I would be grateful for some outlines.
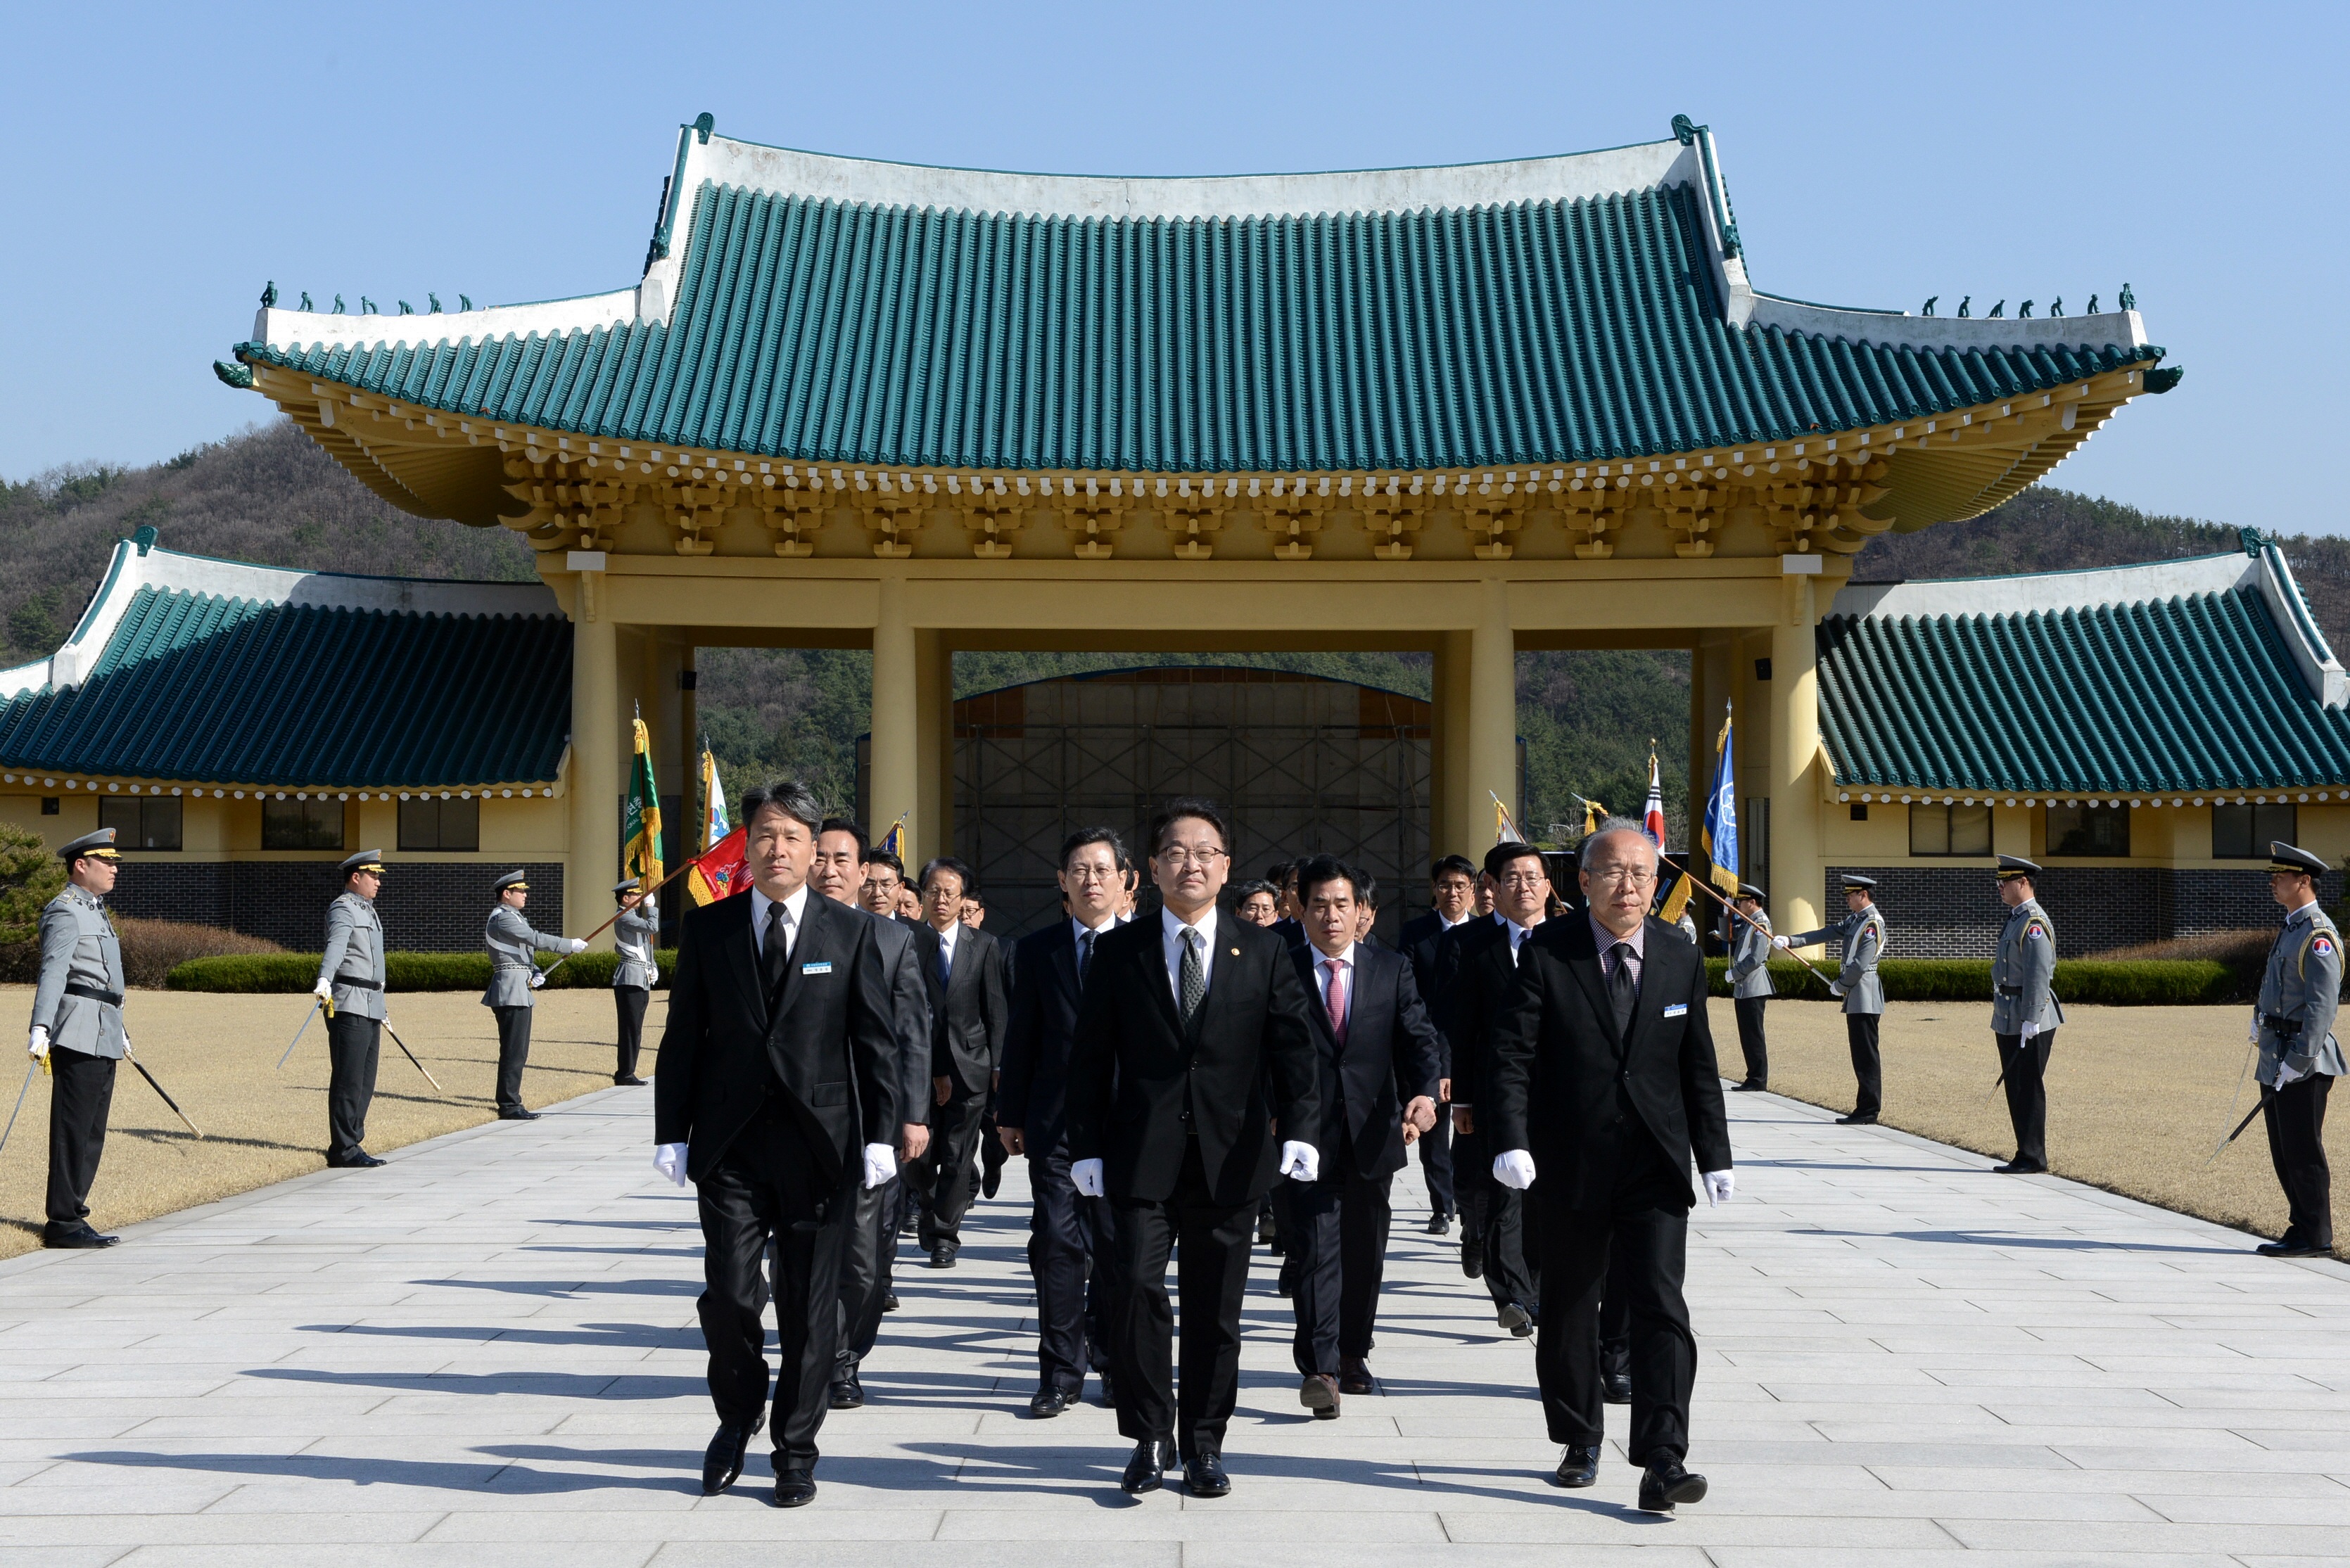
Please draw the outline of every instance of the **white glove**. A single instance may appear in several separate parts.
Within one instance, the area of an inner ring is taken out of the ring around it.
[[[528,988],[534,990],[545,988],[546,981],[544,972],[534,970],[528,980]]]
[[[655,1169],[680,1187],[685,1186],[688,1144],[673,1143],[658,1146],[653,1161]]]
[[[1536,1172],[1530,1152],[1523,1149],[1513,1149],[1497,1155],[1492,1161],[1492,1174],[1495,1180],[1514,1190],[1526,1190],[1535,1179]]]
[[[2289,1063],[2280,1060],[2274,1087],[2281,1089],[2309,1075],[2308,1070],[2294,1069]]]
[[[28,1054],[36,1061],[45,1061],[50,1053],[50,1040],[49,1032],[46,1026],[34,1026],[30,1031],[28,1038]]]
[[[1075,1161],[1070,1168],[1073,1185],[1081,1196],[1098,1198],[1105,1196],[1105,1168],[1103,1159],[1097,1158]]]
[[[886,1143],[871,1143],[864,1146],[864,1167],[863,1188],[868,1190],[879,1188],[895,1178],[898,1172],[895,1147]]]
[[[331,1001],[333,991],[332,980],[322,976],[314,987],[312,994],[322,1001]]]
[[[2022,1042],[2027,1044],[2038,1033],[2039,1028],[2036,1023],[2027,1022],[2020,1027],[2020,1037]]]
[[[1828,986],[1832,997],[1840,999],[1844,997],[1846,993],[1844,987],[1839,983],[1832,983]]]
[[[1773,946],[1783,950],[1791,950],[1791,944],[1788,938],[1783,935],[1773,935],[1771,940]]]
[[[1318,1151],[1313,1145],[1290,1139],[1282,1145],[1278,1174],[1303,1182],[1313,1182],[1318,1180]]]
[[[575,954],[587,950],[588,944],[586,940],[579,939],[567,939],[565,951],[569,954]]]
[[[1732,1170],[1725,1170],[1703,1173],[1702,1179],[1711,1207],[1719,1207],[1731,1199],[1734,1183]]]

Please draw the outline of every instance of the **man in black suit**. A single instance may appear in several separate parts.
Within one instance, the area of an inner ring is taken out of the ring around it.
[[[1440,939],[1436,966],[1442,1005],[1439,1023],[1450,1047],[1458,1142],[1456,1169],[1462,1208],[1464,1272],[1470,1269],[1472,1251],[1496,1311],[1498,1324],[1520,1338],[1532,1336],[1540,1302],[1540,1259],[1528,1221],[1526,1195],[1495,1184],[1490,1177],[1491,1145],[1478,1115],[1490,1066],[1492,1027],[1517,988],[1517,961],[1532,932],[1546,919],[1553,888],[1542,853],[1523,842],[1495,844],[1484,859],[1485,880],[1495,889],[1492,914],[1461,924]]]
[[[1434,1017],[1440,1004],[1431,987],[1438,943],[1444,932],[1471,919],[1478,868],[1462,856],[1449,855],[1437,861],[1431,870],[1431,909],[1402,928],[1399,948],[1411,964],[1414,981],[1423,1002]],[[1452,1150],[1451,1065],[1448,1049],[1440,1055],[1437,1116],[1434,1127],[1417,1141],[1432,1208],[1426,1233],[1440,1237],[1450,1233],[1451,1218],[1458,1212]]]
[[[962,901],[971,881],[969,867],[959,860],[941,857],[924,866],[920,883],[928,932],[922,946],[930,981],[932,1024],[932,1142],[916,1179],[928,1192],[920,1238],[935,1269],[953,1268],[961,1247],[960,1224],[975,1193],[982,1120],[993,1096],[1009,1014],[1001,949],[996,938],[961,922]]]
[[[1117,834],[1105,826],[1074,833],[1062,847],[1058,881],[1066,915],[1017,943],[997,1111],[1004,1151],[1027,1158],[1033,1202],[1028,1260],[1037,1295],[1039,1386],[1029,1406],[1032,1416],[1049,1419],[1078,1401],[1089,1366],[1102,1373],[1106,1396],[1113,1389],[1096,1261],[1107,1265],[1106,1215],[1101,1199],[1078,1195],[1071,1178],[1066,1124],[1067,1073],[1085,979],[1094,961],[1095,943],[1117,927],[1124,850]]]
[[[1078,1191],[1110,1200],[1115,1272],[1111,1342],[1120,1431],[1137,1443],[1120,1484],[1128,1493],[1157,1490],[1180,1449],[1187,1490],[1199,1498],[1228,1493],[1221,1445],[1237,1395],[1241,1320],[1253,1219],[1276,1174],[1315,1178],[1319,1158],[1313,1145],[1286,1133],[1276,1153],[1273,1127],[1300,1130],[1319,1125],[1317,1074],[1303,983],[1279,937],[1219,912],[1215,900],[1228,876],[1230,836],[1222,814],[1208,801],[1177,800],[1153,822],[1151,867],[1164,902],[1159,919],[1123,926],[1099,940],[1086,983],[1068,1075],[1066,1114],[1073,1180]],[[1167,1263],[1179,1241],[1182,1360],[1180,1410],[1175,1400]]]
[[[857,902],[865,881],[868,842],[862,826],[845,818],[827,818],[820,826],[811,882],[818,893],[863,914],[874,928],[884,967],[890,977],[894,1034],[899,1073],[897,1101],[904,1116],[899,1148],[902,1170],[923,1155],[931,1134],[922,1116],[930,1101],[931,1033],[928,992],[912,933],[894,919],[872,916]],[[874,1344],[891,1289],[897,1245],[897,1216],[903,1201],[902,1180],[895,1178],[880,1186],[858,1191],[840,1267],[841,1329],[828,1402],[834,1411],[860,1407],[864,1403],[859,1369]]]
[[[826,1413],[839,1329],[838,1265],[859,1187],[879,1189],[894,1176],[901,1121],[897,1099],[901,1070],[893,1028],[889,977],[870,920],[817,894],[809,883],[823,811],[804,785],[784,780],[748,791],[740,805],[753,889],[687,914],[655,1080],[655,1166],[675,1181],[694,1181],[705,1245],[705,1282],[698,1311],[709,1354],[708,1380],[721,1424],[704,1458],[703,1491],[715,1494],[734,1480],[768,1403],[763,1265],[773,1243],[781,1374],[772,1396],[776,1503],[795,1508],[815,1498],[816,1438]]]
[[[1331,857],[1306,860],[1298,873],[1309,946],[1292,950],[1293,961],[1309,992],[1309,1012],[1317,1054],[1320,1113],[1316,1126],[1283,1128],[1284,1134],[1313,1143],[1321,1155],[1318,1181],[1288,1183],[1289,1259],[1295,1261],[1294,1359],[1302,1376],[1300,1401],[1321,1420],[1338,1417],[1342,1394],[1369,1394],[1376,1387],[1368,1365],[1391,1218],[1390,1186],[1409,1145],[1435,1123],[1440,1046],[1406,961],[1397,952],[1360,941],[1360,883],[1357,872]]]
[[[1519,1190],[1538,1182],[1544,1300],[1535,1366],[1550,1436],[1567,1449],[1556,1473],[1565,1487],[1593,1485],[1605,1429],[1597,1324],[1612,1252],[1620,1258],[1631,1326],[1631,1428],[1626,1453],[1643,1471],[1638,1505],[1654,1512],[1703,1498],[1707,1482],[1684,1468],[1696,1348],[1683,1293],[1692,1154],[1713,1204],[1731,1195],[1731,1148],[1708,1017],[1708,976],[1697,947],[1674,928],[1647,915],[1657,877],[1657,847],[1637,823],[1614,817],[1584,841],[1578,878],[1589,912],[1552,922],[1523,949],[1513,1002],[1494,1024],[1484,1108],[1497,1182]]]

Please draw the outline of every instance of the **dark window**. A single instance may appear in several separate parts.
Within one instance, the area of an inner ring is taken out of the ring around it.
[[[344,847],[344,807],[341,802],[321,797],[305,798],[265,798],[262,802],[262,847],[266,850],[331,850]]]
[[[2127,857],[2130,853],[2130,813],[2128,807],[2091,805],[2052,805],[2046,808],[2046,854],[2052,857]]]
[[[61,811],[60,797],[41,797],[40,814],[44,815],[58,815]]]
[[[100,801],[99,825],[115,830],[119,848],[178,851],[182,847],[182,801],[172,797],[122,798],[109,797]]]
[[[1850,805],[1850,821],[1864,822],[1868,820],[1868,805],[1861,803],[1856,803]]]
[[[421,796],[400,802],[399,846],[401,851],[477,851],[479,846],[479,800]]]
[[[1940,856],[1989,857],[1991,853],[1991,809],[1989,805],[1920,803],[1909,806],[1910,854],[1914,857]]]
[[[2212,816],[2213,858],[2267,859],[2272,842],[2296,843],[2296,807],[2288,802],[2269,805],[2214,805]]]

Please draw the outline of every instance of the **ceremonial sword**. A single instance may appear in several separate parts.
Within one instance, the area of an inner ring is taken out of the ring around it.
[[[2230,1144],[2236,1140],[2249,1126],[2265,1108],[2273,1092],[2264,1087],[2259,1101],[2233,1130],[2218,1145],[2204,1168],[2208,1169]]]
[[[442,1087],[421,1061],[390,1027],[387,1019],[382,1023],[385,1032],[390,1034],[395,1043],[432,1085],[437,1092],[446,1094]]]
[[[205,1137],[155,1077],[136,1057],[126,1039],[124,1046],[125,1057],[192,1133],[200,1138]]]
[[[315,1003],[311,1014],[307,1014],[303,1023],[277,1064],[277,1070],[282,1070],[300,1039],[307,1031],[307,1024],[327,1003],[321,1001]]]
[[[21,1111],[22,1105],[27,1094],[36,1071],[46,1068],[47,1064],[45,1058],[36,1058],[28,1066],[27,1073],[5,1129],[0,1131],[0,1151],[4,1151],[9,1136]]]

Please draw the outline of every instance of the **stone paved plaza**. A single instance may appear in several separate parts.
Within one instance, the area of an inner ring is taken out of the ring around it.
[[[1385,1387],[1317,1425],[1296,1405],[1286,1308],[1260,1251],[1228,1500],[1124,1499],[1114,1485],[1128,1448],[1095,1404],[1046,1424],[1024,1418],[1035,1378],[1017,1161],[1002,1198],[978,1210],[959,1270],[909,1269],[866,1376],[869,1406],[827,1421],[816,1505],[786,1514],[768,1506],[763,1447],[731,1495],[699,1496],[698,1456],[712,1429],[693,1314],[700,1247],[691,1202],[650,1172],[647,1092],[610,1091],[569,1102],[531,1126],[488,1126],[407,1149],[380,1172],[321,1173],[135,1229],[108,1254],[35,1253],[0,1265],[0,1559],[11,1568],[117,1563],[558,1564],[945,1563],[1026,1568],[1129,1563],[1262,1568],[1517,1561],[1826,1567],[1865,1563],[2272,1564],[2350,1558],[2350,1269],[2253,1258],[2245,1236],[2062,1181],[1994,1177],[1982,1159],[1766,1096],[1732,1096],[1741,1192],[1732,1207],[1695,1216],[1690,1289],[1702,1353],[1690,1464],[1712,1479],[1711,1497],[1669,1520],[1634,1511],[1636,1477],[1613,1446],[1596,1490],[1554,1490],[1525,1344],[1501,1334],[1451,1244],[1427,1238],[1416,1168],[1399,1183],[1399,1220],[1375,1366]]]

